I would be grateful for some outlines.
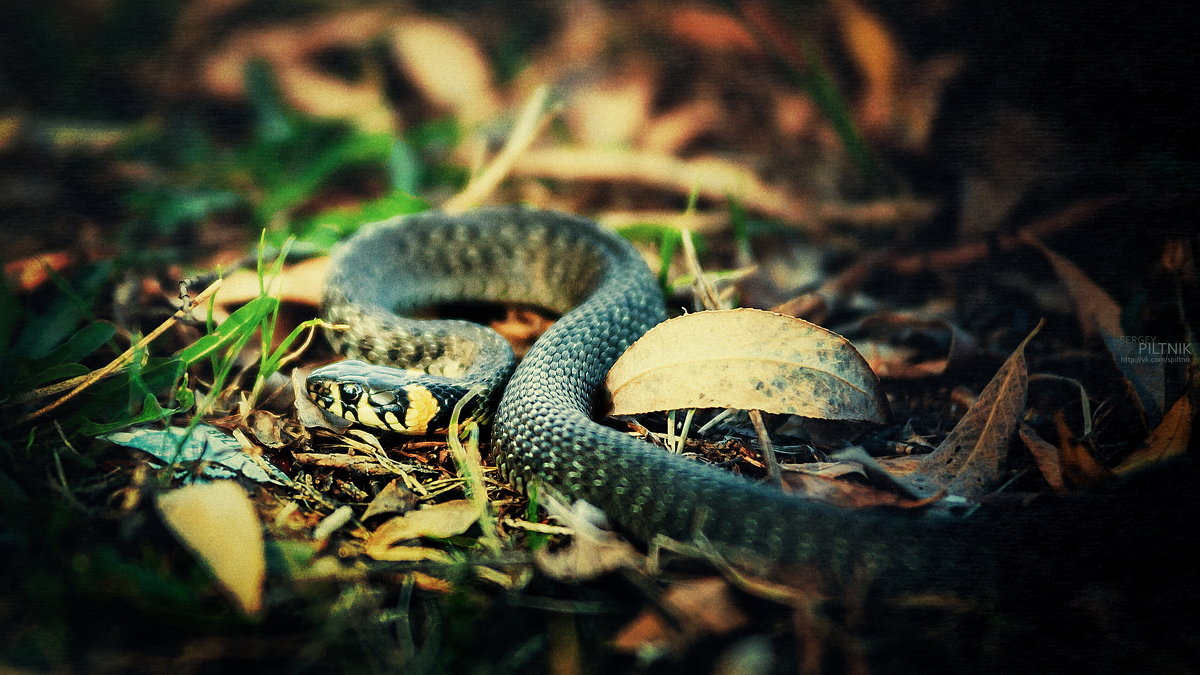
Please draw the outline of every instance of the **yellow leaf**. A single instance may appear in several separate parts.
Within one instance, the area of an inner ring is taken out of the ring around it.
[[[262,530],[253,505],[244,490],[233,481],[218,481],[212,483],[191,485],[162,494],[156,499],[156,505],[165,523],[183,543],[197,555],[212,572],[220,584],[228,590],[245,612],[254,613],[261,609],[262,587],[265,576],[265,560]]]
[[[844,337],[800,319],[759,310],[741,309],[692,313],[660,324],[635,343],[616,363],[605,381],[613,402],[612,414],[632,414],[684,408],[735,408],[824,419],[886,421],[887,405],[875,376],[857,350]]]

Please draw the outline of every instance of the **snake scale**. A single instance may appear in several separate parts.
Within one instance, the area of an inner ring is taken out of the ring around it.
[[[310,398],[364,425],[421,433],[445,426],[449,406],[443,396],[473,385],[496,394],[482,398],[485,408],[500,394],[492,425],[492,455],[503,476],[520,489],[540,483],[572,500],[585,500],[602,510],[620,528],[645,543],[660,537],[704,545],[730,559],[812,566],[845,583],[867,569],[875,579],[902,584],[955,586],[953,576],[993,564],[990,553],[965,526],[870,511],[849,511],[798,497],[677,455],[592,420],[598,394],[607,371],[626,348],[667,315],[661,295],[647,264],[627,241],[582,217],[519,207],[489,207],[456,216],[433,212],[394,218],[365,228],[336,251],[326,293],[327,318],[350,328],[329,333],[340,354],[355,359],[315,370],[308,382]],[[490,329],[463,321],[418,321],[401,316],[427,305],[459,301],[527,302],[561,313],[561,317],[540,337],[503,387],[514,360],[508,344]],[[935,547],[930,541],[947,541],[947,529],[960,545]],[[409,371],[380,368],[376,364],[399,366]]]

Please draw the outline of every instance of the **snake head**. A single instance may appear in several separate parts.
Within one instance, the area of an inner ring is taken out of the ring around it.
[[[347,360],[315,369],[306,379],[307,396],[320,407],[334,414],[362,425],[410,435],[419,435],[444,430],[444,426],[437,423],[446,417],[445,402],[434,395],[428,387],[420,382],[429,376],[416,375],[403,370],[351,360]]]

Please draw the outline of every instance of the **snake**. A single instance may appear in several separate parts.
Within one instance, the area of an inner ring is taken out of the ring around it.
[[[347,359],[314,370],[306,380],[307,395],[322,408],[362,425],[411,435],[445,431],[455,402],[472,390],[478,403],[464,412],[491,423],[491,455],[502,477],[520,490],[550,490],[570,501],[583,500],[600,509],[617,528],[643,543],[680,542],[724,559],[746,564],[811,568],[840,583],[851,583],[865,572],[883,584],[953,586],[966,572],[994,565],[991,549],[969,526],[865,509],[847,509],[804,498],[677,454],[596,420],[606,373],[623,351],[668,315],[657,280],[640,253],[622,237],[587,218],[549,210],[504,205],[450,215],[436,211],[400,216],[364,227],[335,250],[323,300],[328,321],[348,328],[328,332],[336,351]],[[483,302],[535,304],[560,316],[517,364],[507,341],[489,328],[464,320],[413,318],[424,308],[442,303]],[[951,547],[930,544],[949,539],[959,543]]]

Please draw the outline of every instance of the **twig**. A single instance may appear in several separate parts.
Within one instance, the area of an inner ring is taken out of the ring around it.
[[[124,367],[136,353],[142,350],[168,329],[198,307],[217,291],[222,283],[221,279],[217,279],[203,291],[190,301],[187,306],[178,310],[157,327],[107,365],[82,377],[78,384],[66,394],[40,409],[21,418],[18,423],[23,424],[54,410],[72,399],[97,382]]]
[[[782,484],[781,472],[772,443],[766,430],[760,410],[749,410],[748,413],[755,430],[763,460],[766,465],[768,481],[777,486]]]
[[[770,185],[741,164],[713,157],[684,160],[670,155],[653,152],[570,147],[533,149],[520,157],[513,167],[513,174],[535,177],[565,180],[628,181],[657,187],[685,195],[697,191],[701,197],[722,202],[730,197],[735,197],[750,210],[790,223],[803,223],[815,233],[824,232],[824,224],[814,217],[815,209],[803,198]]]
[[[898,273],[912,275],[926,270],[941,271],[950,271],[971,265],[985,259],[996,250],[1009,251],[1025,246],[1030,239],[1042,239],[1085,223],[1103,210],[1120,202],[1119,197],[1103,197],[1073,202],[1059,211],[1034,221],[1011,234],[999,234],[991,241],[972,242],[956,247],[919,254],[895,257],[887,261],[886,265]]]
[[[448,213],[456,213],[461,212],[482,202],[512,170],[515,162],[529,147],[536,138],[548,120],[545,110],[549,92],[548,86],[543,85],[536,90],[521,110],[508,141],[487,167],[469,181],[461,191],[446,201],[442,206],[442,210]]]

